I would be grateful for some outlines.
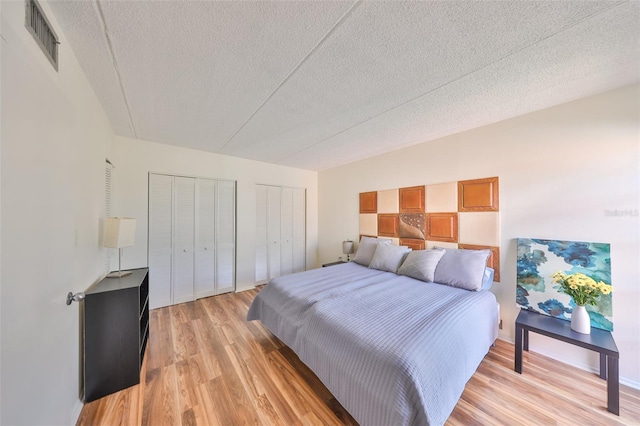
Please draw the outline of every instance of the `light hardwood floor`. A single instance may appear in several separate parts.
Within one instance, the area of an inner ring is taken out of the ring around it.
[[[150,319],[151,334],[141,376],[143,383],[84,405],[77,425],[235,425],[239,424],[286,425],[351,425],[356,423],[319,380],[293,353],[259,323],[245,321],[248,307],[258,290],[212,297],[152,311]],[[640,391],[621,386],[621,416],[616,416],[606,411],[606,382],[594,374],[577,369],[532,352],[524,354],[524,375],[513,372],[514,345],[499,340],[485,358],[468,384],[446,425],[640,425]]]

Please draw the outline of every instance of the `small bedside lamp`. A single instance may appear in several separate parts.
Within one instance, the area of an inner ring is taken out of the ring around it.
[[[111,248],[115,248],[119,249],[119,268],[118,272],[113,272],[107,275],[108,278],[120,278],[131,274],[133,272],[121,272],[121,266],[122,248],[132,246],[134,245],[134,241],[136,224],[136,220],[132,218],[116,217],[111,217],[106,219],[105,235],[104,242],[104,247]]]
[[[347,254],[347,262],[351,261],[350,260],[349,255],[354,253],[354,242],[349,240],[347,240],[342,242],[342,248],[343,254]]]

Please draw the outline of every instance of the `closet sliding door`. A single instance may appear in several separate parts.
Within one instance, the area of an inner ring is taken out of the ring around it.
[[[281,245],[281,188],[269,186],[267,189],[267,235],[269,243],[268,250],[268,280],[281,276],[281,253],[280,249]]]
[[[164,307],[172,304],[172,270],[173,248],[173,176],[149,174],[149,223],[148,250],[149,282],[154,284],[149,288],[149,300],[150,308]]]
[[[175,177],[174,184],[175,198],[174,209],[174,256],[173,279],[173,298],[172,303],[175,304],[195,300],[194,291],[195,219],[195,178]]]
[[[302,188],[294,188],[292,195],[292,264],[293,272],[300,272],[306,270],[306,191]]]
[[[268,253],[269,243],[268,234],[267,205],[267,187],[264,185],[256,185],[256,247],[255,254],[256,258],[255,267],[255,282],[259,285],[268,281]]]
[[[155,174],[149,174],[149,236],[148,259],[150,279],[150,309],[196,300],[200,298],[235,290],[235,182],[218,180]]]
[[[306,256],[306,193],[304,188],[294,188],[263,185],[257,184],[256,189],[256,249],[255,276],[256,284],[261,284],[279,276],[305,270]]]
[[[293,188],[282,188],[281,196],[280,227],[281,231],[280,256],[280,275],[286,275],[293,273]]]
[[[196,227],[198,230],[196,237],[195,268],[195,286],[196,298],[201,298],[215,295],[216,265],[216,246],[215,242],[216,232],[216,181],[207,179],[198,179],[197,183],[196,200],[196,204],[198,207],[196,211]]]
[[[230,292],[235,289],[235,195],[235,182],[227,181],[217,181],[216,224],[216,285],[215,294],[220,294]]]

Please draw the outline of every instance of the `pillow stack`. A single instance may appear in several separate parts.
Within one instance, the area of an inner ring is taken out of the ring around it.
[[[398,274],[404,275],[427,282],[434,282],[473,291],[488,290],[493,282],[494,270],[485,266],[490,255],[490,250],[447,249],[437,247],[432,250],[421,250],[410,253],[405,261],[399,269]]]
[[[493,282],[494,270],[485,266],[492,251],[486,249],[481,250],[453,249],[436,247],[430,250],[420,250],[412,251],[409,247],[391,245],[391,239],[362,237],[358,250],[352,262],[374,269],[396,273],[427,282],[433,282],[473,291],[488,290]]]

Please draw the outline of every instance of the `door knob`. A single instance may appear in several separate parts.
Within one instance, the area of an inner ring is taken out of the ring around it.
[[[73,301],[79,302],[85,299],[85,293],[81,292],[74,294],[71,292],[69,292],[66,297],[66,305],[70,305]]]

